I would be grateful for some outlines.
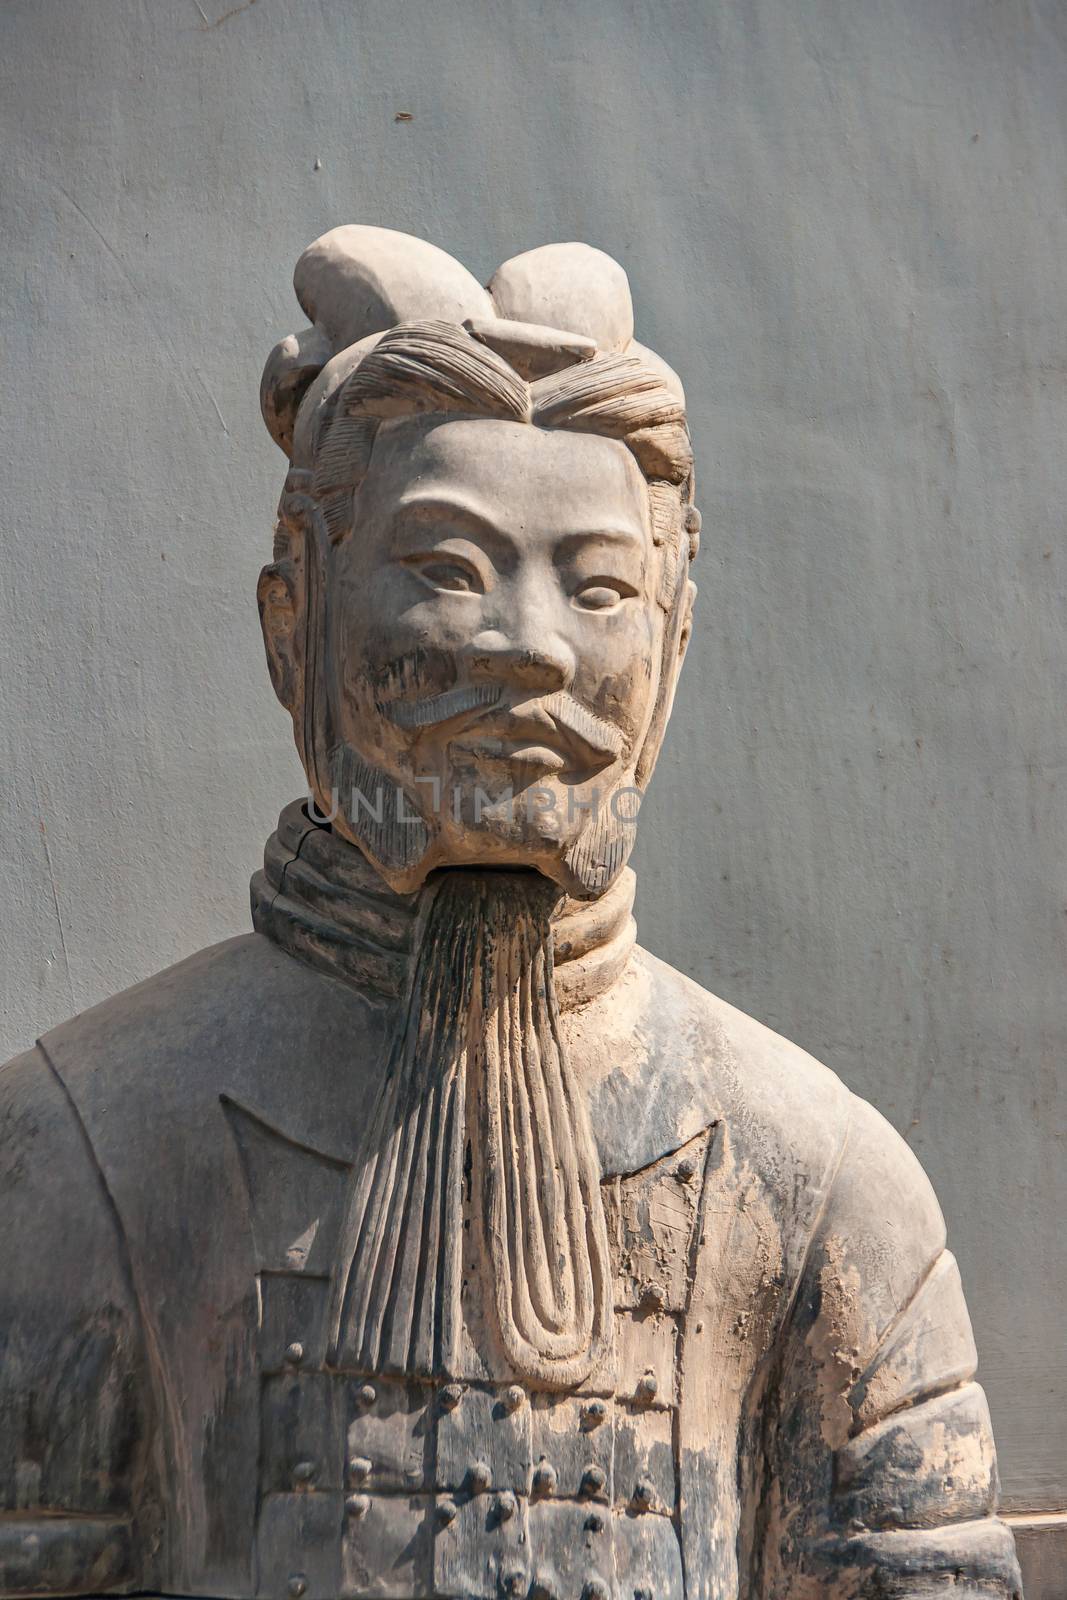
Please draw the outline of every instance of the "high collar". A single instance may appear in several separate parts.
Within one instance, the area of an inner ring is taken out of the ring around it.
[[[355,846],[310,818],[304,801],[286,806],[265,849],[264,866],[250,880],[253,926],[292,955],[331,976],[341,978],[386,1000],[403,994],[417,925],[427,890],[400,895],[389,888]],[[557,1003],[569,1010],[605,991],[624,970],[637,935],[632,913],[636,876],[628,867],[603,895],[591,902],[562,899],[552,922]]]

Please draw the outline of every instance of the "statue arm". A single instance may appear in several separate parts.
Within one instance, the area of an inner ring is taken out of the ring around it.
[[[144,1501],[147,1424],[145,1365],[140,1321],[126,1266],[119,1223],[77,1115],[40,1046],[0,1068],[0,1193],[3,1209],[0,1258],[0,1595],[103,1593],[139,1586],[134,1516]]]
[[[996,1516],[998,1484],[994,1443],[984,1392],[974,1380],[977,1358],[958,1269],[945,1244],[944,1223],[930,1184],[905,1143],[870,1106],[855,1100],[841,1164],[811,1249],[786,1342],[780,1387],[770,1406],[767,1445],[775,1488],[763,1511],[766,1540],[764,1592],[790,1596],[818,1573],[827,1597],[884,1596],[888,1600],[918,1600],[946,1581],[964,1582],[974,1600],[1009,1600],[1022,1592],[1011,1532]]]

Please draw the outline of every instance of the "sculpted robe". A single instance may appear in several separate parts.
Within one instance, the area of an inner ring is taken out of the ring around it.
[[[224,1597],[553,1597],[746,1600],[929,1596],[952,1579],[955,1593],[1006,1600],[1021,1590],[1011,1537],[997,1517],[994,1449],[960,1282],[933,1193],[912,1154],[882,1118],[809,1057],[633,945],[630,876],[593,907],[567,906],[556,928],[556,980],[563,1038],[595,1133],[614,1284],[613,1356],[574,1391],[543,1391],[477,1366],[477,1290],[466,1284],[462,1310],[472,1333],[454,1372],[352,1370],[329,1362],[326,1321],[346,1198],[403,996],[417,922],[415,900],[389,895],[357,855],[290,806],[252,888],[257,931],[204,951],[58,1028],[0,1072],[0,1339],[0,1594],[159,1592]]]

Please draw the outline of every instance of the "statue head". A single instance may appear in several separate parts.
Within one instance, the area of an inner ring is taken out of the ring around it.
[[[671,368],[636,342],[626,274],[611,258],[583,244],[548,245],[505,262],[485,290],[454,259],[423,241],[385,230],[349,225],[325,234],[301,256],[293,281],[312,326],[277,345],[263,373],[262,402],[267,427],[292,462],[280,503],[273,562],[260,575],[259,601],[272,682],[292,721],[313,802],[398,891],[415,889],[435,867],[533,867],[575,897],[597,895],[620,873],[634,842],[637,809],[658,755],[689,633],[694,588],[687,574],[699,533],[683,391]]]

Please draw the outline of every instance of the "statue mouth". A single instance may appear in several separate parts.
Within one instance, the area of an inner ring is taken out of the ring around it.
[[[468,736],[451,741],[451,750],[472,757],[484,765],[503,765],[526,774],[546,776],[563,774],[571,768],[571,759],[560,750],[544,742],[538,743],[533,738],[519,734],[508,735],[487,733],[483,734],[473,733]]]
[[[494,711],[477,719],[471,726],[450,741],[451,750],[474,756],[481,761],[502,763],[546,775],[565,772],[586,754],[565,728],[537,703],[520,708]]]
[[[620,758],[625,743],[621,732],[564,690],[508,705],[503,691],[493,686],[467,685],[428,698],[395,700],[378,706],[380,713],[397,727],[422,734],[436,731],[446,735],[450,749],[485,762],[519,768],[527,772],[588,778]]]

